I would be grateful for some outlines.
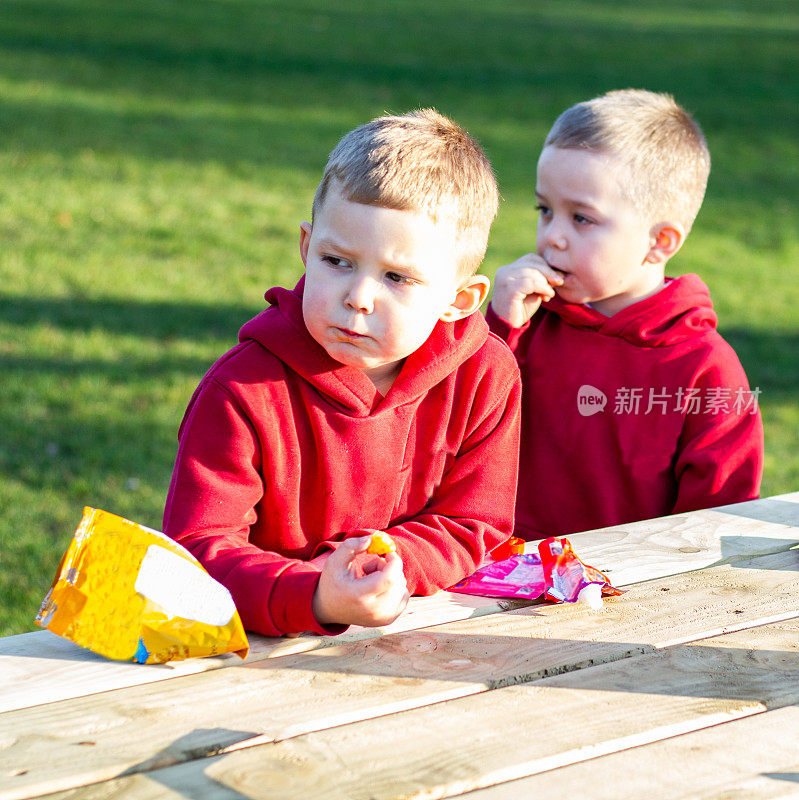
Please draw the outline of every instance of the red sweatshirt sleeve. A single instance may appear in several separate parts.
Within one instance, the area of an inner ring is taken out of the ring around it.
[[[261,454],[256,434],[247,418],[231,395],[212,378],[204,380],[192,399],[180,429],[178,452],[165,508],[164,532],[190,550],[203,564],[209,573],[230,591],[246,629],[271,636],[307,631],[328,634],[340,633],[346,626],[321,627],[313,615],[312,602],[321,571],[314,564],[261,549],[249,542],[249,527],[255,520],[255,508],[263,494]]]
[[[530,327],[529,321],[521,327],[515,328],[501,318],[494,312],[493,308],[489,305],[485,315],[486,320],[492,333],[493,333],[504,341],[515,355],[519,358],[520,354],[520,346],[523,336]]]
[[[678,492],[673,514],[745,501],[758,498],[763,467],[764,451],[762,422],[757,403],[757,393],[751,392],[744,371],[732,349],[724,343],[724,347],[717,350],[712,361],[701,371],[694,388],[695,396],[701,400],[700,409],[687,413],[674,473],[678,483]]]

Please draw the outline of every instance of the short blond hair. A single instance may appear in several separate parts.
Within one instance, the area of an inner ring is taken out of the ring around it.
[[[462,275],[471,275],[477,270],[485,254],[490,227],[497,213],[499,197],[495,175],[488,159],[478,142],[459,126],[433,109],[421,109],[399,116],[382,116],[347,133],[331,153],[313,201],[313,215],[317,216],[334,179],[348,201],[400,210],[426,212],[435,222],[450,218],[455,224],[457,240],[457,261]]]
[[[618,156],[627,167],[626,175],[619,175],[621,187],[643,215],[654,223],[668,220],[682,223],[686,231],[690,230],[703,201],[710,168],[710,154],[700,126],[670,95],[641,90],[628,89],[609,92],[594,99],[576,104],[560,115],[547,136],[544,146],[553,146],[566,149],[583,149]]]

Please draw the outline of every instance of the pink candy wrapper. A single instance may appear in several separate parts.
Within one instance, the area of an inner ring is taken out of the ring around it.
[[[580,599],[594,606],[601,605],[602,596],[619,595],[623,592],[614,587],[602,572],[582,562],[576,555],[568,539],[551,537],[538,543],[538,553],[525,553],[487,564],[449,589],[454,592],[493,597],[511,597],[533,599],[542,597],[552,602],[575,602]]]
[[[474,573],[451,587],[449,591],[493,597],[515,597],[534,599],[541,596],[545,591],[546,587],[541,559],[537,552],[528,554],[514,555],[502,560],[496,561],[480,568]]]

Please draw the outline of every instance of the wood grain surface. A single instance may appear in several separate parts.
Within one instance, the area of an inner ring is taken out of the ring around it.
[[[104,780],[126,771],[144,771],[218,752],[291,738],[312,732],[564,673],[573,672],[732,631],[799,616],[799,551],[785,552],[638,585],[595,612],[582,605],[540,606],[357,642],[221,670],[0,714],[0,730],[11,732],[0,750],[0,798],[19,797]],[[14,739],[13,731],[24,731],[26,735]]]
[[[799,701],[799,629],[795,622],[763,626],[653,652],[496,690],[263,745],[80,789],[79,796],[88,800],[103,797],[305,798],[309,799],[338,797],[365,800],[449,797],[678,737],[795,704]]]
[[[770,553],[783,552],[799,543],[799,492],[751,502],[577,534],[568,537],[581,559],[606,572],[618,587]],[[238,660],[234,655],[190,660],[160,665],[144,665],[111,662],[44,630],[0,639],[0,712],[126,687],[145,684],[226,667]],[[431,597],[412,598],[407,611],[389,627],[372,629],[354,626],[339,637],[302,636],[294,640],[250,635],[251,648],[248,663],[386,635],[486,615],[531,605],[530,601],[510,601],[440,592]]]

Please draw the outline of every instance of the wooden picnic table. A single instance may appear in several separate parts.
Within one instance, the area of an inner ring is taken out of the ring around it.
[[[0,639],[0,798],[189,798],[373,799],[463,797],[473,800],[579,797],[598,798],[785,797],[799,793],[799,498],[797,493],[569,536],[580,558],[602,570],[626,592],[596,611],[583,604],[555,605],[481,598],[442,592],[430,598],[415,598],[399,620],[382,630],[352,628],[339,637],[251,638],[252,649],[246,663],[232,655],[149,666],[110,662],[42,630]]]

